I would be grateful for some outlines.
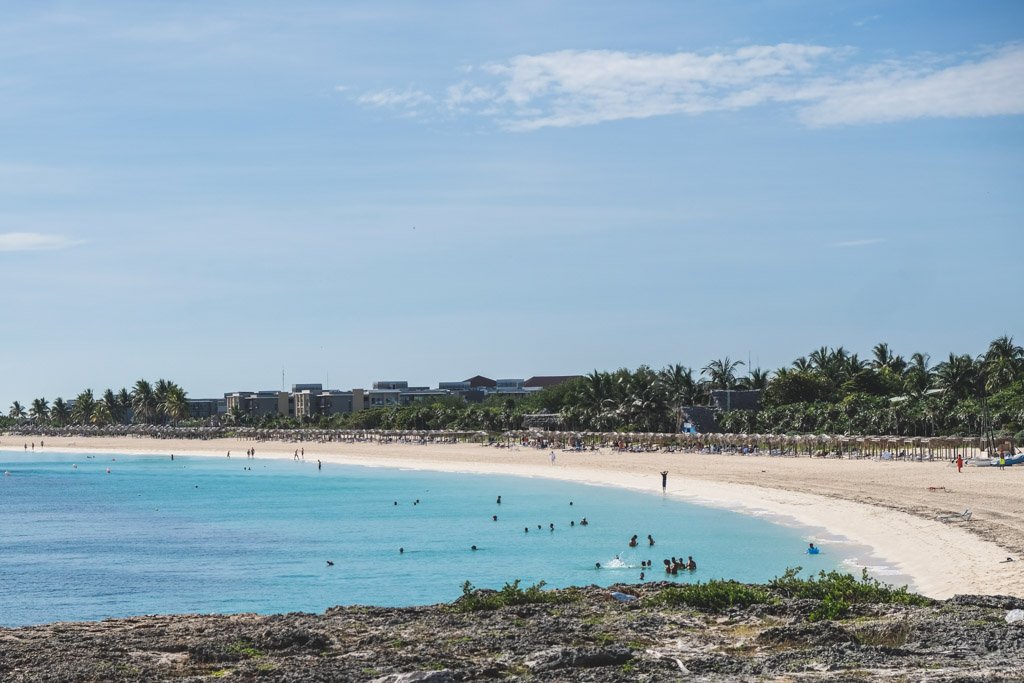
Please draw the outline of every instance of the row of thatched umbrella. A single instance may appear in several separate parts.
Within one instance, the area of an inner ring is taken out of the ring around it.
[[[683,450],[738,450],[746,448],[752,451],[795,455],[878,456],[886,452],[915,458],[954,457],[957,453],[985,447],[980,437],[941,436],[937,437],[910,437],[875,435],[808,435],[705,433],[573,432],[532,429],[492,433],[476,430],[269,429],[232,426],[179,427],[167,425],[80,425],[61,427],[27,424],[10,427],[8,434],[48,436],[130,436],[155,438],[202,439],[231,437],[264,441],[313,442],[463,442],[482,443],[500,440],[547,447],[614,447],[648,449],[677,448]]]

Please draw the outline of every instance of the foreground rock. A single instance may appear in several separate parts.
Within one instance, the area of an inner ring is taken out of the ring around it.
[[[64,623],[0,630],[0,680],[10,682],[45,681],[377,681],[383,683],[498,680],[535,681],[836,680],[1018,681],[1024,678],[1024,621],[1007,622],[1008,610],[1024,608],[1024,602],[1013,598],[963,596],[925,605],[857,604],[840,620],[807,621],[821,601],[789,599],[778,595],[761,604],[710,611],[656,603],[665,584],[616,587],[641,599],[627,603],[611,599],[609,589],[589,588],[555,593],[569,602],[507,606],[492,610],[459,611],[460,604],[415,608],[337,607],[323,614],[146,616],[91,623]]]

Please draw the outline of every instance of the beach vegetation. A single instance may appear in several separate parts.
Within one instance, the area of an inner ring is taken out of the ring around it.
[[[772,591],[785,598],[820,600],[820,604],[812,610],[807,619],[813,621],[841,619],[849,615],[855,606],[861,604],[883,604],[928,605],[933,604],[932,599],[910,592],[906,586],[896,587],[881,582],[869,576],[865,567],[859,580],[850,574],[836,571],[822,571],[807,578],[800,578],[801,567],[788,568],[782,576],[772,579],[767,585]]]
[[[544,591],[545,582],[541,581],[525,588],[520,587],[521,580],[516,579],[513,583],[506,583],[500,591],[478,589],[467,580],[462,587],[462,596],[451,605],[457,611],[466,612],[497,609],[510,606],[533,604],[559,604],[577,601],[581,598],[577,591],[572,590],[556,591]]]
[[[242,639],[243,640],[238,640],[231,644],[229,651],[243,657],[252,659],[264,657],[265,654],[256,648],[252,642]]]
[[[684,606],[706,611],[718,612],[737,607],[744,608],[757,604],[769,604],[779,601],[772,593],[761,588],[745,584],[732,580],[712,580],[705,583],[696,583],[665,588],[647,599],[648,604],[682,607]]]

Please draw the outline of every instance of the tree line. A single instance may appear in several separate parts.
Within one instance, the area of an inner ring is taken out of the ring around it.
[[[348,414],[297,419],[285,416],[265,416],[257,419],[238,413],[224,417],[229,422],[279,428],[311,426],[346,429],[441,429],[499,431],[522,429],[531,415],[546,414],[549,427],[577,431],[676,432],[684,422],[684,407],[709,405],[714,390],[762,390],[760,407],[755,410],[716,410],[721,431],[740,433],[819,433],[901,435],[905,436],[978,435],[987,431],[1024,441],[1024,351],[1007,335],[993,340],[981,355],[953,354],[934,365],[927,354],[898,355],[887,343],[878,343],[866,359],[841,347],[821,347],[772,372],[746,366],[728,357],[710,361],[698,370],[678,363],[656,370],[644,365],[634,370],[594,371],[582,377],[522,397],[493,395],[480,404],[469,404],[454,395],[405,406],[375,408]],[[72,410],[59,398],[50,405],[43,399],[35,399],[27,412],[17,401],[10,410],[11,418],[34,418],[54,425],[181,422],[189,415],[185,393],[174,383],[159,379],[153,386],[141,379],[131,391],[107,392],[97,400],[88,389],[75,398]]]
[[[134,384],[131,391],[123,388],[116,392],[108,387],[98,399],[92,389],[85,389],[69,402],[58,396],[51,404],[46,398],[34,398],[27,409],[18,401],[13,401],[7,417],[17,420],[31,419],[36,422],[53,426],[88,425],[102,426],[113,424],[160,424],[177,423],[188,419],[189,413],[187,394],[178,384],[161,378],[154,383],[141,379]]]

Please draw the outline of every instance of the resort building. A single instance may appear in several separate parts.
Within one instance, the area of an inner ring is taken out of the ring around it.
[[[189,418],[196,419],[208,419],[226,413],[226,400],[223,398],[219,399],[213,398],[208,399],[186,399],[189,410]]]
[[[269,390],[254,392],[236,392],[225,395],[225,404],[226,412],[230,413],[238,411],[253,418],[260,418],[267,415],[289,415],[289,392]]]
[[[482,402],[488,395],[521,396],[573,379],[579,375],[555,376],[536,376],[526,380],[513,378],[495,380],[478,375],[462,381],[440,382],[436,389],[424,386],[411,386],[404,380],[376,380],[368,390],[360,388],[347,391],[325,389],[321,383],[292,384],[291,391],[238,391],[225,394],[223,399],[202,399],[190,400],[191,417],[204,418],[237,411],[254,419],[269,415],[288,416],[300,419],[351,413],[366,409],[407,406],[418,402],[453,396],[469,402]]]
[[[528,379],[523,383],[523,388],[530,390],[538,390],[557,386],[571,380],[577,379],[583,377],[580,375],[568,375],[564,376],[535,376]]]
[[[364,409],[366,397],[363,389],[354,389],[348,392],[308,388],[293,393],[294,401],[294,416],[298,418],[308,418],[316,416],[327,416],[352,413]]]

